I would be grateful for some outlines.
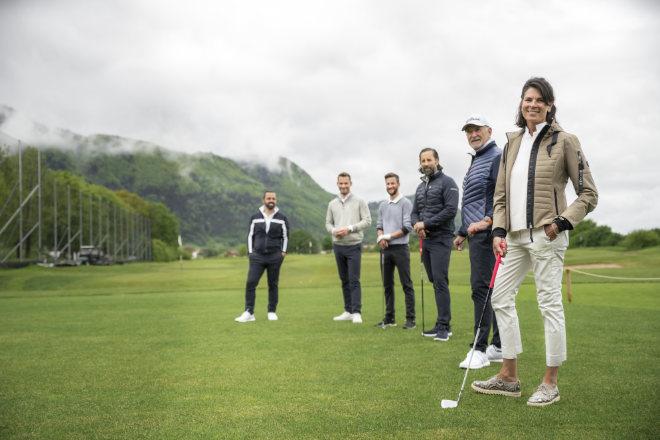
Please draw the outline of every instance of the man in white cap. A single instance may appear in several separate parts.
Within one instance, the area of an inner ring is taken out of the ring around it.
[[[474,303],[474,331],[476,335],[482,310],[486,308],[476,346],[471,348],[464,361],[459,364],[460,368],[467,368],[473,350],[475,350],[469,369],[478,369],[490,365],[490,362],[502,362],[501,344],[496,320],[489,299],[486,301],[495,260],[492,248],[492,235],[493,197],[502,151],[491,138],[492,130],[489,123],[482,115],[474,114],[467,119],[462,129],[466,134],[467,140],[473,151],[470,151],[471,163],[463,182],[463,193],[461,207],[462,224],[454,241],[455,248],[460,251],[463,249],[463,242],[468,238],[471,276],[472,299]],[[487,345],[492,322],[493,334],[490,347]]]

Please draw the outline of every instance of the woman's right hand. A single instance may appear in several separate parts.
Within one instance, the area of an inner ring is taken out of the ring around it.
[[[493,251],[495,256],[501,255],[503,257],[502,258],[506,256],[507,252],[507,246],[506,239],[504,238],[498,237],[494,237],[493,240]]]

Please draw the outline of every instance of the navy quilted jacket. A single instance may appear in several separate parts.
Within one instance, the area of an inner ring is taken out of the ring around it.
[[[496,145],[495,141],[491,141],[473,155],[471,164],[464,178],[462,187],[463,191],[461,210],[461,216],[462,224],[458,232],[459,236],[467,237],[467,229],[470,224],[481,221],[486,216],[492,219],[493,215],[493,196],[498,173],[502,150]]]

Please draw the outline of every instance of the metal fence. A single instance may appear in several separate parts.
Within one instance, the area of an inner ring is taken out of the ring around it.
[[[151,228],[150,220],[134,211],[82,190],[72,190],[70,185],[63,186],[53,179],[52,193],[45,190],[41,166],[41,152],[37,149],[36,168],[24,165],[23,148],[19,142],[17,149],[18,161],[17,176],[0,212],[0,263],[35,261],[30,250],[35,239],[38,248],[36,261],[60,265],[101,264],[134,261],[152,261]],[[29,175],[31,169],[36,176]],[[44,215],[44,211],[49,211],[49,215]],[[25,188],[27,181],[32,182]],[[46,192],[51,196],[42,196]],[[36,208],[36,220],[33,212]],[[33,224],[27,223],[33,219]]]

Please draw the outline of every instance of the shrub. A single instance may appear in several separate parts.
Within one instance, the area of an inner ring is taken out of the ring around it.
[[[153,262],[164,262],[175,261],[178,257],[178,251],[176,248],[167,246],[162,240],[156,239],[152,239],[153,255]]]
[[[242,245],[238,250],[238,256],[243,257],[247,256],[248,254],[247,245]]]
[[[202,253],[205,258],[209,258],[214,257],[220,255],[221,251],[220,249],[213,247],[206,247],[202,249]]]
[[[328,235],[329,236],[324,236],[323,240],[322,241],[322,249],[325,251],[331,251],[333,248],[333,242],[332,237]]]
[[[653,230],[635,230],[628,234],[623,240],[622,245],[629,250],[634,249],[640,249],[660,245],[660,235]]]

